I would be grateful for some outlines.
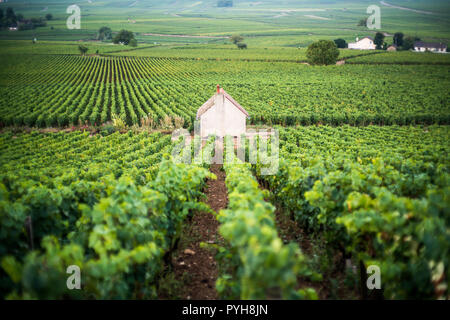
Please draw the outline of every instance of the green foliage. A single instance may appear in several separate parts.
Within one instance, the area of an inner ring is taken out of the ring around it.
[[[5,23],[6,27],[16,26],[17,20],[16,14],[14,12],[13,8],[9,7],[6,10]]]
[[[114,125],[108,124],[106,124],[102,126],[100,133],[103,136],[107,136],[116,132],[116,127]]]
[[[133,32],[122,29],[113,39],[113,42],[116,44],[120,44],[129,45],[130,43],[134,38],[134,34]]]
[[[240,163],[236,160],[224,166],[227,175],[226,182],[229,194],[229,201],[228,208],[220,212],[217,218],[221,224],[219,231],[230,247],[220,248],[218,256],[220,261],[225,259],[229,265],[228,269],[223,272],[217,281],[216,288],[223,297],[235,299],[318,299],[314,290],[303,288],[296,291],[297,277],[301,276],[318,278],[320,277],[307,268],[304,257],[300,251],[298,246],[294,244],[284,245],[278,236],[273,215],[274,207],[268,203],[264,201],[264,193],[260,190],[249,169],[248,165]]]
[[[126,130],[127,126],[123,118],[123,117],[120,116],[116,114],[112,114],[112,126],[117,130],[121,131]]]
[[[81,45],[80,44],[78,48],[80,52],[80,54],[84,55],[88,52],[88,48],[85,46]]]
[[[444,127],[415,128],[391,127],[386,128],[378,127],[358,128],[344,127],[334,128],[321,126],[312,128],[282,129],[280,133],[280,144],[281,150],[280,169],[276,176],[259,176],[265,181],[281,206],[290,212],[305,230],[323,235],[330,247],[359,259],[367,266],[379,265],[382,273],[384,297],[394,299],[423,299],[444,298],[448,296],[448,287],[445,282],[448,276],[449,254],[448,237],[449,190],[450,182],[447,144],[448,128]]]
[[[306,53],[309,63],[315,65],[326,65],[335,64],[339,55],[339,51],[336,46],[336,45],[333,41],[323,40],[319,40],[321,41],[315,42],[308,46],[307,53]]]
[[[450,259],[450,238],[446,226],[450,224],[448,204],[449,204],[450,180],[446,180],[446,188],[429,190],[425,198],[419,200],[396,196],[384,188],[376,189],[373,197],[357,192],[350,193],[347,199],[347,208],[335,222],[344,225],[351,238],[351,245],[348,249],[368,265],[377,264],[383,270],[384,296],[394,299],[419,299],[428,298],[447,299],[449,292],[448,283]]]
[[[138,45],[137,40],[136,39],[132,39],[129,44],[131,47],[137,47]]]
[[[111,28],[104,26],[98,30],[97,39],[102,41],[107,40],[111,40],[112,38],[112,32]]]
[[[231,42],[236,45],[244,40],[244,39],[241,35],[237,34],[233,35],[232,35],[230,39]]]
[[[47,20],[49,21],[53,19],[53,15],[50,13],[49,13],[45,15],[46,20]]]
[[[385,37],[383,33],[379,32],[377,32],[374,39],[374,44],[376,45],[376,49],[381,50],[384,43],[384,39]]]
[[[346,64],[366,64],[364,65],[372,64],[383,65],[381,64],[400,65],[409,65],[407,64],[416,65],[450,65],[450,56],[443,54],[423,54],[419,52],[401,51],[397,51],[395,52],[385,52],[368,56],[357,57],[346,60]]]
[[[339,48],[347,48],[348,44],[347,43],[344,39],[338,38],[340,39],[335,39],[334,41],[338,49]]]
[[[3,297],[26,299],[141,299],[156,298],[156,284],[164,263],[164,255],[172,249],[180,235],[182,223],[194,210],[209,211],[205,204],[199,203],[206,178],[212,176],[207,170],[199,167],[173,164],[170,160],[164,160],[156,167],[165,148],[170,147],[170,136],[157,141],[161,134],[120,135],[116,133],[103,137],[94,138],[82,133],[44,135],[34,134],[21,136],[22,142],[37,146],[44,139],[48,148],[42,146],[39,151],[20,158],[20,165],[11,160],[15,153],[7,152],[2,163],[3,168],[13,165],[16,169],[13,173],[0,176],[0,219],[4,227],[0,233],[1,293]],[[81,269],[83,291],[68,290],[66,286],[66,267],[77,264]],[[28,235],[25,229],[27,216],[31,217],[34,251],[30,251]],[[64,150],[70,141],[73,153],[61,154],[56,146],[60,143]],[[89,165],[82,166],[84,155],[88,155]],[[54,159],[56,151],[57,157],[52,161],[45,161],[44,154]],[[81,155],[75,151],[77,145],[85,151]],[[48,176],[47,180],[39,179],[44,175]],[[108,160],[109,166],[103,165]]]
[[[369,18],[363,18],[365,19],[360,19],[357,24],[357,26],[361,26],[366,27],[367,25],[367,19]]]
[[[113,113],[120,116],[128,127],[151,118],[157,126],[167,117],[184,119],[184,127],[189,128],[199,107],[214,93],[218,77],[228,93],[251,113],[250,124],[308,125],[320,123],[334,125],[346,124],[357,125],[378,124],[382,125],[399,124],[450,124],[450,112],[447,107],[450,96],[448,71],[444,68],[425,64],[446,64],[450,57],[438,54],[423,55],[412,52],[387,52],[347,60],[348,64],[355,63],[399,63],[424,64],[415,66],[346,65],[342,67],[310,67],[299,64],[286,62],[270,63],[262,62],[201,60],[134,57],[59,56],[41,54],[33,56],[4,55],[6,68],[0,70],[3,75],[0,88],[0,124],[5,125],[48,127],[53,126],[64,127],[83,124],[98,125],[111,121]],[[250,48],[246,50],[232,50],[245,56],[259,51]],[[64,86],[52,76],[57,69],[63,79]],[[33,76],[41,67],[54,71]],[[371,73],[372,77],[360,77],[365,72]],[[92,50],[97,47],[85,45]],[[34,45],[38,49],[42,42]],[[358,50],[344,50],[353,53]]]
[[[237,45],[238,49],[247,49],[247,44],[243,43],[238,43]]]
[[[399,32],[398,32],[394,34],[393,39],[393,43],[398,47],[402,47],[403,45],[403,37],[404,37],[403,33]]]
[[[402,46],[403,50],[410,50],[414,48],[414,42],[417,41],[414,37],[407,37],[403,40],[403,44]]]

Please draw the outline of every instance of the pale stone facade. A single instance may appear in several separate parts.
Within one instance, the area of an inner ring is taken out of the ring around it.
[[[446,45],[442,43],[431,43],[419,41],[418,41],[414,43],[414,51],[419,52],[424,52],[428,51],[432,52],[445,53],[447,50],[447,45]]]
[[[202,138],[206,138],[210,135],[215,135],[220,137],[229,136],[237,137],[246,133],[246,120],[249,115],[246,110],[235,101],[231,96],[218,86],[218,89],[215,95],[208,100],[197,112],[197,119],[200,123],[200,134]]]
[[[355,43],[349,43],[348,46],[349,49],[368,50],[374,50],[376,49],[376,45],[374,43],[373,39],[370,37],[364,37],[364,38],[360,40],[357,38]]]

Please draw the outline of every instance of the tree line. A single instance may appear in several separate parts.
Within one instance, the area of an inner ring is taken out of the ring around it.
[[[96,38],[97,40],[104,41],[112,40],[113,43],[118,44],[128,45],[133,47],[137,47],[137,41],[133,32],[125,30],[124,29],[120,31],[113,37],[113,33],[112,29],[106,26],[103,26],[98,30]],[[79,45],[78,49],[79,49],[81,55],[86,55],[89,49],[89,48],[83,45]],[[98,54],[98,49],[96,53]]]
[[[393,36],[393,40],[392,44],[388,44],[385,40],[385,36],[382,32],[377,32],[374,38],[374,42],[377,50],[386,50],[389,46],[394,45],[396,46],[397,50],[409,50],[414,48],[414,42],[422,40],[420,38],[416,37],[409,36],[405,37],[405,35],[401,32],[396,32]],[[348,43],[344,39],[341,38],[333,40],[338,48],[348,48]]]
[[[9,28],[16,28],[21,31],[34,29],[38,27],[44,27],[47,25],[47,21],[53,20],[53,15],[50,13],[46,14],[45,18],[41,17],[37,18],[33,18],[27,19],[20,13],[16,14],[13,8],[8,7],[5,12],[0,8],[0,29]]]

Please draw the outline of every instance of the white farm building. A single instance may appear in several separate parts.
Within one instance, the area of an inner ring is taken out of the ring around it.
[[[376,45],[374,43],[374,39],[371,37],[365,37],[361,39],[356,38],[356,42],[354,43],[348,43],[348,47],[349,49],[368,50],[374,50],[376,49]]]
[[[424,52],[428,51],[435,52],[443,53],[446,52],[448,46],[442,43],[432,43],[428,42],[416,41],[414,44],[414,51],[419,52]]]
[[[238,137],[246,133],[246,120],[249,116],[248,112],[226,92],[218,85],[217,87],[217,91],[203,106],[198,109],[196,117],[200,124],[200,129],[199,131],[202,138],[206,138],[210,135],[215,135],[220,137],[229,136]]]

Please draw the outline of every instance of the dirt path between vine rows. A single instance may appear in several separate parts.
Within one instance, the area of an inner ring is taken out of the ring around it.
[[[178,294],[181,299],[196,300],[209,300],[218,299],[217,293],[214,286],[218,276],[218,269],[214,257],[214,252],[209,249],[199,247],[202,242],[211,244],[215,243],[219,243],[221,239],[218,234],[218,228],[219,224],[215,217],[209,213],[200,212],[195,214],[186,232],[182,237],[177,254],[173,258],[174,273],[177,280],[182,281],[182,285]],[[225,183],[225,172],[221,170],[222,165],[211,165],[210,171],[217,176],[217,180],[208,180],[205,190],[205,194],[207,198],[205,202],[216,212],[227,207],[228,200],[227,195],[227,189]]]
[[[344,271],[340,270],[336,267],[339,262],[339,256],[334,256],[332,261],[327,260],[327,263],[332,266],[325,274],[320,265],[315,264],[311,264],[311,259],[314,257],[325,256],[327,243],[322,239],[315,239],[313,235],[302,229],[290,214],[284,211],[274,203],[272,204],[277,207],[274,213],[276,225],[279,236],[285,244],[292,243],[297,243],[302,252],[310,262],[310,268],[317,272],[321,273],[323,277],[323,281],[315,282],[305,278],[298,278],[298,288],[313,288],[316,292],[320,300],[335,299],[341,300],[342,299],[347,300],[360,299],[359,294],[356,288],[348,288],[345,284],[345,276]],[[265,186],[260,182],[260,189],[267,190]],[[271,202],[267,198],[266,201]]]

